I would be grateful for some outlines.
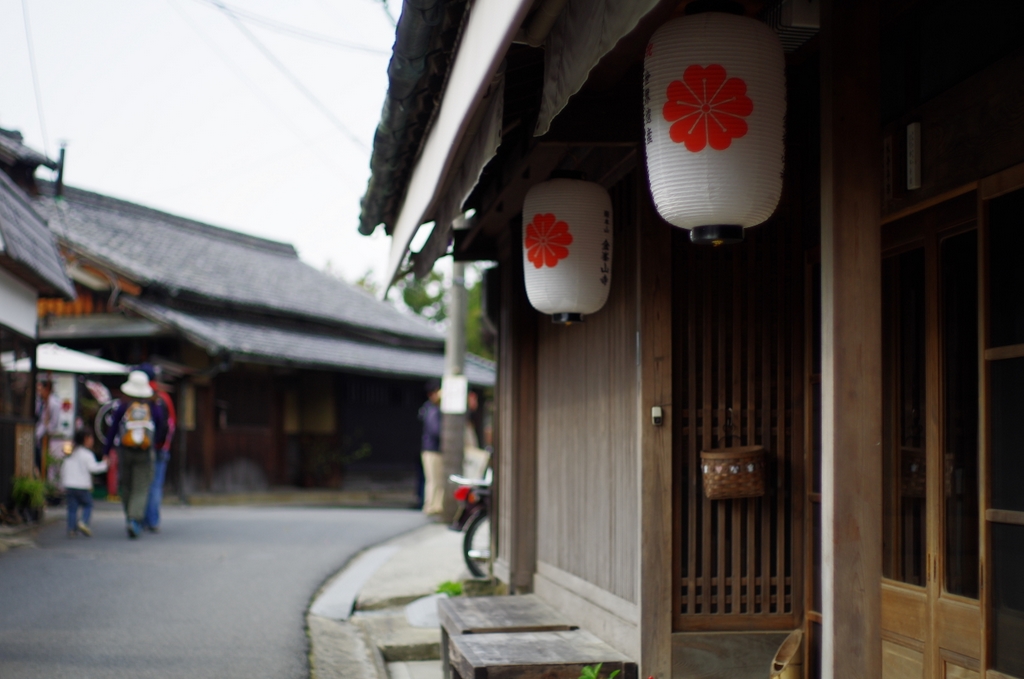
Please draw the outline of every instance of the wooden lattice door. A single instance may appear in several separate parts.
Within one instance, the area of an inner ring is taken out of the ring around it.
[[[780,222],[749,230],[744,244],[719,248],[691,246],[680,231],[674,248],[675,379],[673,392],[676,489],[675,524],[676,551],[675,624],[676,630],[785,629],[798,625],[802,614],[803,473],[804,463],[803,255],[798,230]],[[713,448],[761,444],[766,450],[766,492],[764,497],[713,501],[704,497],[699,452]]]

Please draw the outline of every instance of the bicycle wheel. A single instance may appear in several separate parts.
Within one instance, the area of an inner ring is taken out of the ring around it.
[[[487,511],[482,509],[471,518],[466,530],[463,543],[463,549],[464,559],[468,569],[474,577],[481,578],[488,577],[489,573],[491,552],[490,547],[491,534],[489,517]]]
[[[98,443],[102,446],[106,440],[107,434],[112,423],[115,411],[119,404],[116,399],[101,405],[97,412],[94,422],[94,430],[96,434]]]

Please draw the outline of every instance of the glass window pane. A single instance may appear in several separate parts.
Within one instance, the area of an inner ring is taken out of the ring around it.
[[[971,231],[944,240],[941,246],[941,274],[944,401],[944,506],[946,560],[945,564],[946,590],[952,593],[973,598],[978,598],[979,538],[978,420],[977,269],[977,231]]]
[[[993,523],[991,530],[993,589],[993,621],[994,625],[993,644],[995,669],[1013,676],[1024,677],[1024,576],[1024,526]]]
[[[1024,411],[1024,358],[990,361],[991,462],[991,507],[998,509],[1024,511],[1024,419],[1021,415]]]
[[[991,200],[989,204],[989,226],[990,316],[990,346],[1002,346],[1024,343],[1024,268],[1021,263],[1024,252],[1024,189]]]
[[[924,585],[926,525],[926,472],[924,415],[925,401],[924,250],[916,249],[883,261],[883,465],[883,573],[885,577],[917,585]]]

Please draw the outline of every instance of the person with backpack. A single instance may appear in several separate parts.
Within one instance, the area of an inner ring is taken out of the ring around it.
[[[103,451],[105,457],[116,444],[120,469],[119,490],[126,516],[126,526],[128,537],[134,539],[141,533],[146,511],[148,493],[152,481],[156,451],[161,449],[167,434],[168,418],[166,410],[155,394],[147,374],[139,369],[130,373],[127,381],[121,385],[121,391],[125,398],[120,401],[114,413]]]
[[[176,427],[176,412],[173,398],[158,385],[156,368],[151,363],[143,363],[138,367],[149,376],[150,385],[164,407],[167,414],[167,432],[162,446],[157,450],[152,481],[148,494],[147,505],[143,525],[144,529],[154,533],[159,533],[160,515],[160,508],[162,501],[166,472],[171,452],[171,446]]]

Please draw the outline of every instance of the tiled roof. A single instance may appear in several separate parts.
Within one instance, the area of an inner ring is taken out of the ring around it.
[[[40,165],[44,165],[53,169],[57,169],[57,163],[49,159],[44,155],[24,145],[22,136],[20,132],[0,128],[0,161],[12,166],[19,164],[29,165],[33,167]]]
[[[302,330],[287,329],[259,323],[173,309],[153,302],[130,298],[123,301],[130,309],[151,320],[171,327],[214,355],[226,352],[238,360],[321,368],[419,378],[442,377],[445,357],[438,351],[387,346]],[[495,383],[494,364],[474,356],[468,356],[465,372],[471,384],[489,387]]]
[[[27,195],[4,173],[0,171],[0,250],[17,263],[31,271],[35,276],[59,294],[71,298],[75,296],[73,285],[67,276],[53,236],[45,222],[33,208]]]
[[[250,236],[90,192],[66,187],[61,202],[45,195],[37,199],[37,208],[48,218],[51,228],[77,252],[106,264],[144,286],[159,289],[173,296],[277,315],[298,317],[437,344],[443,341],[441,334],[424,320],[402,312],[358,288],[319,271],[300,260],[292,245]],[[52,193],[52,186],[42,185],[43,194]]]

